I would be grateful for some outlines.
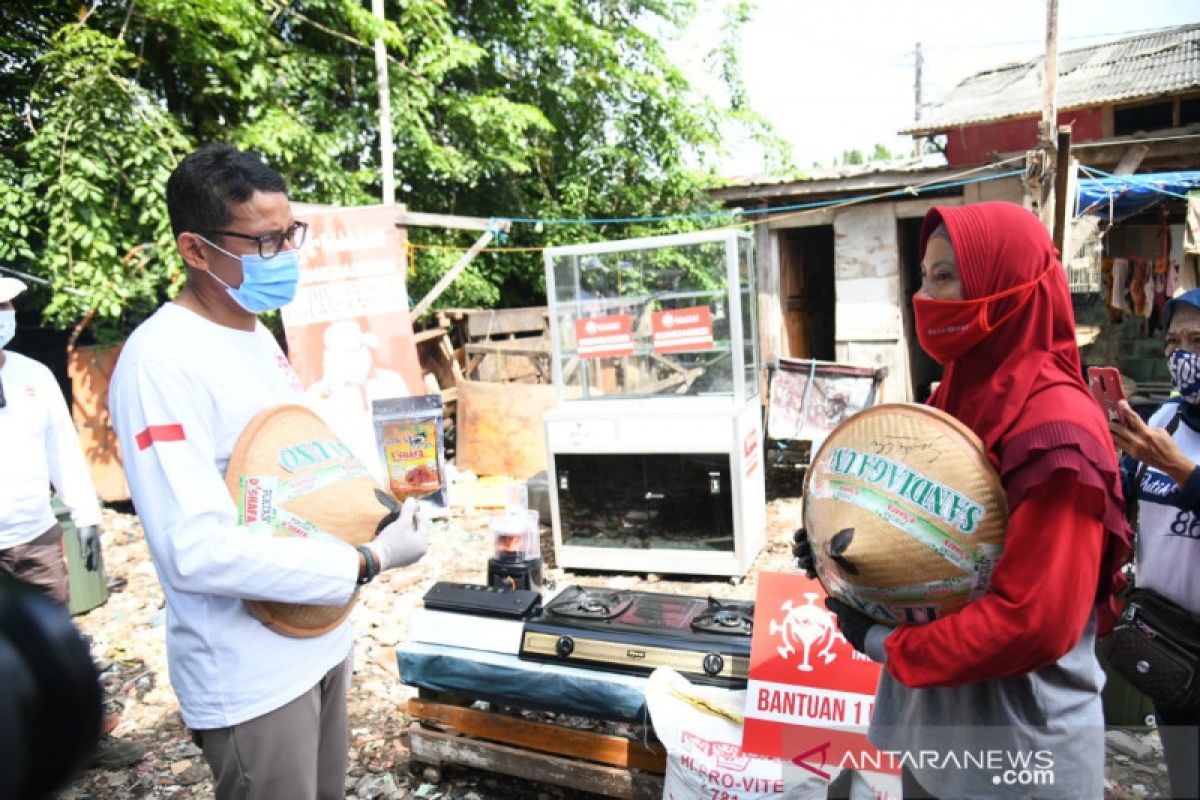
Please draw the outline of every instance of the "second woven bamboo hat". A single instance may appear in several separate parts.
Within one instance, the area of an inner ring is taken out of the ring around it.
[[[265,410],[253,418],[237,440],[226,470],[226,484],[238,507],[238,522],[258,535],[334,539],[356,547],[374,539],[379,523],[397,506],[365,468],[315,413],[301,405],[284,405]],[[257,601],[245,601],[252,612],[276,632],[299,637],[316,636],[333,629],[347,617],[357,597],[357,592],[344,607]]]
[[[926,405],[887,404],[861,411],[833,430],[813,459],[804,486],[804,518],[819,578],[829,593],[885,624],[926,622],[951,614],[985,593],[1002,550],[1007,518],[1006,495],[977,435],[949,415]]]

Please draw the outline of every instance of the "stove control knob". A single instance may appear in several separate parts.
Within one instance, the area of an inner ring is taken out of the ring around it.
[[[709,653],[704,657],[703,664],[703,668],[706,674],[710,676],[715,676],[721,673],[724,667],[724,658],[720,655],[716,653]]]
[[[567,658],[573,653],[575,646],[573,639],[568,636],[560,636],[556,643],[555,648],[557,655],[562,658]]]

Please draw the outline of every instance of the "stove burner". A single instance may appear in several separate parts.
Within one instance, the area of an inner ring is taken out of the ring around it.
[[[713,621],[717,624],[726,627],[735,627],[744,624],[744,619],[739,615],[734,612],[722,609],[713,615]]]
[[[690,626],[696,631],[719,634],[750,635],[752,630],[753,616],[753,603],[730,601],[723,603],[711,597],[708,600],[708,607],[694,618]]]
[[[604,620],[615,618],[624,612],[632,602],[632,598],[626,593],[601,589],[586,590],[579,587],[571,587],[546,607],[546,612],[553,615],[570,618]]]

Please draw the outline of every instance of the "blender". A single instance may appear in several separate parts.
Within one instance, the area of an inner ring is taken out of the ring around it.
[[[527,486],[523,484],[510,484],[505,511],[490,515],[489,524],[493,542],[493,556],[488,560],[487,586],[504,589],[541,591],[543,582],[543,564],[540,547],[539,512],[528,508]]]

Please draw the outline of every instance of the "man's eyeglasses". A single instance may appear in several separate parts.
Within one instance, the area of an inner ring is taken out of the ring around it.
[[[290,244],[294,249],[302,246],[306,239],[309,226],[308,222],[294,221],[285,232],[274,232],[258,235],[251,235],[229,231],[217,230],[207,231],[211,234],[233,237],[257,242],[259,254],[263,259],[270,259],[277,255],[283,248],[285,244]]]

